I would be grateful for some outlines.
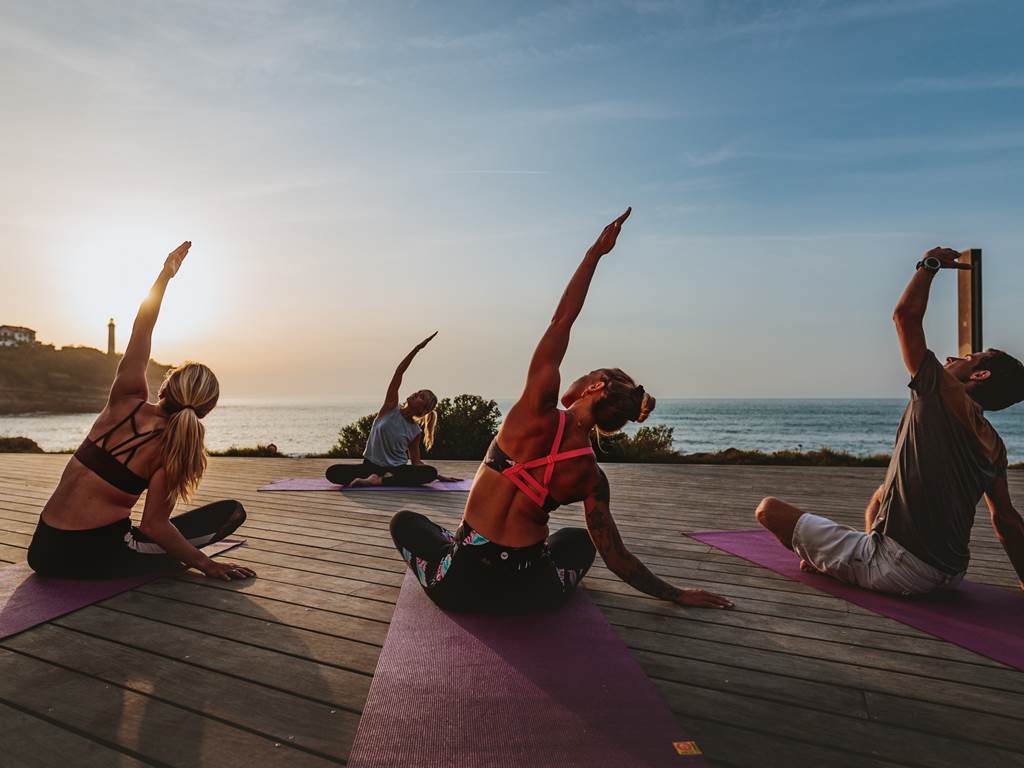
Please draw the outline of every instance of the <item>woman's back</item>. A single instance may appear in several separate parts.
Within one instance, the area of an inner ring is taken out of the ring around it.
[[[79,530],[103,526],[129,516],[139,495],[119,488],[73,456],[66,466],[59,483],[43,510],[42,517],[48,525],[59,529]],[[109,459],[124,464],[129,471],[146,481],[160,465],[162,441],[157,436],[140,443],[138,438],[163,429],[167,420],[157,406],[137,400],[121,399],[113,404],[108,404],[93,424],[84,444],[92,442],[98,450],[104,450],[101,439],[106,435],[106,451],[130,439],[125,448],[139,444],[134,454],[126,453]],[[127,418],[135,408],[134,419]]]
[[[597,464],[590,450],[589,431],[580,428],[571,409],[565,412],[564,430],[556,446],[555,441],[559,431],[560,412],[556,409],[536,416],[518,402],[509,412],[495,440],[500,450],[516,463],[523,464],[560,453],[588,450],[585,455],[574,456],[554,462],[550,479],[546,486],[552,503],[565,504],[581,501],[596,482]],[[529,546],[547,538],[549,512],[518,485],[486,464],[480,464],[463,515],[473,528],[493,541],[512,547]],[[534,483],[543,487],[547,463],[542,466],[523,470],[534,479],[523,484],[534,490]]]

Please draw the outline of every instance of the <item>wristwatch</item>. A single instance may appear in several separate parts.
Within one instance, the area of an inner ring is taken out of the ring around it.
[[[916,264],[916,269],[920,269],[923,268],[934,273],[939,271],[942,266],[942,262],[937,257],[931,256],[927,256]]]

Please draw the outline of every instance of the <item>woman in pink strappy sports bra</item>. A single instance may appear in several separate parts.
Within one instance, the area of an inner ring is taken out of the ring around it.
[[[227,537],[245,521],[245,511],[236,500],[219,501],[171,518],[170,514],[177,500],[188,500],[207,466],[202,418],[214,408],[219,396],[219,383],[207,366],[189,362],[170,371],[159,390],[157,403],[150,402],[146,375],[153,333],[165,290],[192,246],[188,240],[169,254],[146,300],[142,303],[104,408],[65,469],[59,483],[43,509],[27,555],[28,564],[40,575],[84,579],[117,577],[162,569],[179,561],[204,572],[207,576],[226,580],[251,578],[255,572],[241,565],[214,561],[198,549]],[[131,526],[130,513],[143,491],[148,490],[140,527]]]
[[[573,591],[599,552],[608,567],[630,585],[647,594],[685,605],[722,608],[731,607],[729,600],[699,589],[680,589],[655,576],[624,545],[609,509],[609,482],[598,465],[589,438],[594,429],[604,433],[618,431],[629,421],[643,421],[654,407],[654,399],[620,369],[598,369],[574,381],[560,398],[566,410],[559,409],[560,365],[567,349],[572,325],[580,313],[599,259],[613,249],[622,225],[632,210],[628,210],[604,229],[570,280],[549,326],[534,352],[523,394],[508,413],[475,478],[460,527],[452,533],[413,511],[398,512],[391,521],[391,535],[399,551],[430,597],[442,608],[467,611],[540,609],[557,606]],[[564,528],[549,536],[548,515],[558,505],[583,501],[587,528]]]

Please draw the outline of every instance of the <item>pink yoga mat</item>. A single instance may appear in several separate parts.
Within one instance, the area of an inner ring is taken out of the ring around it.
[[[662,766],[680,768],[706,765],[695,743],[686,739],[661,696],[583,589],[558,611],[527,615],[461,614],[443,612],[429,600],[414,577],[407,572],[348,761],[349,768],[432,768],[501,766],[538,768]]]
[[[79,580],[52,578],[37,576],[24,562],[0,568],[0,640],[92,604],[175,572],[163,571],[123,578],[100,580]],[[214,556],[241,545],[245,539],[226,539],[201,549],[209,556]]]
[[[780,544],[771,533],[763,529],[739,531],[688,533],[690,537],[832,595],[1007,665],[1024,670],[1024,593],[965,581],[954,590],[925,596],[901,597],[874,592],[846,584],[828,576],[804,572],[799,569],[799,558]]]
[[[455,482],[449,482],[435,481],[427,485],[415,486],[369,486],[343,487],[330,482],[324,478],[290,478],[273,481],[269,484],[259,487],[257,491],[324,491],[347,492],[373,491],[432,492],[458,491],[467,492],[472,488],[472,480],[462,480]]]

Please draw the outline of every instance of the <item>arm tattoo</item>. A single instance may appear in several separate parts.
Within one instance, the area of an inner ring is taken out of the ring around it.
[[[609,505],[610,489],[606,476],[599,469],[600,477],[596,486],[585,504],[587,526],[595,545],[609,569],[636,589],[649,595],[668,600],[674,600],[678,594],[678,590],[654,574],[628,550],[622,540],[611,514]]]

